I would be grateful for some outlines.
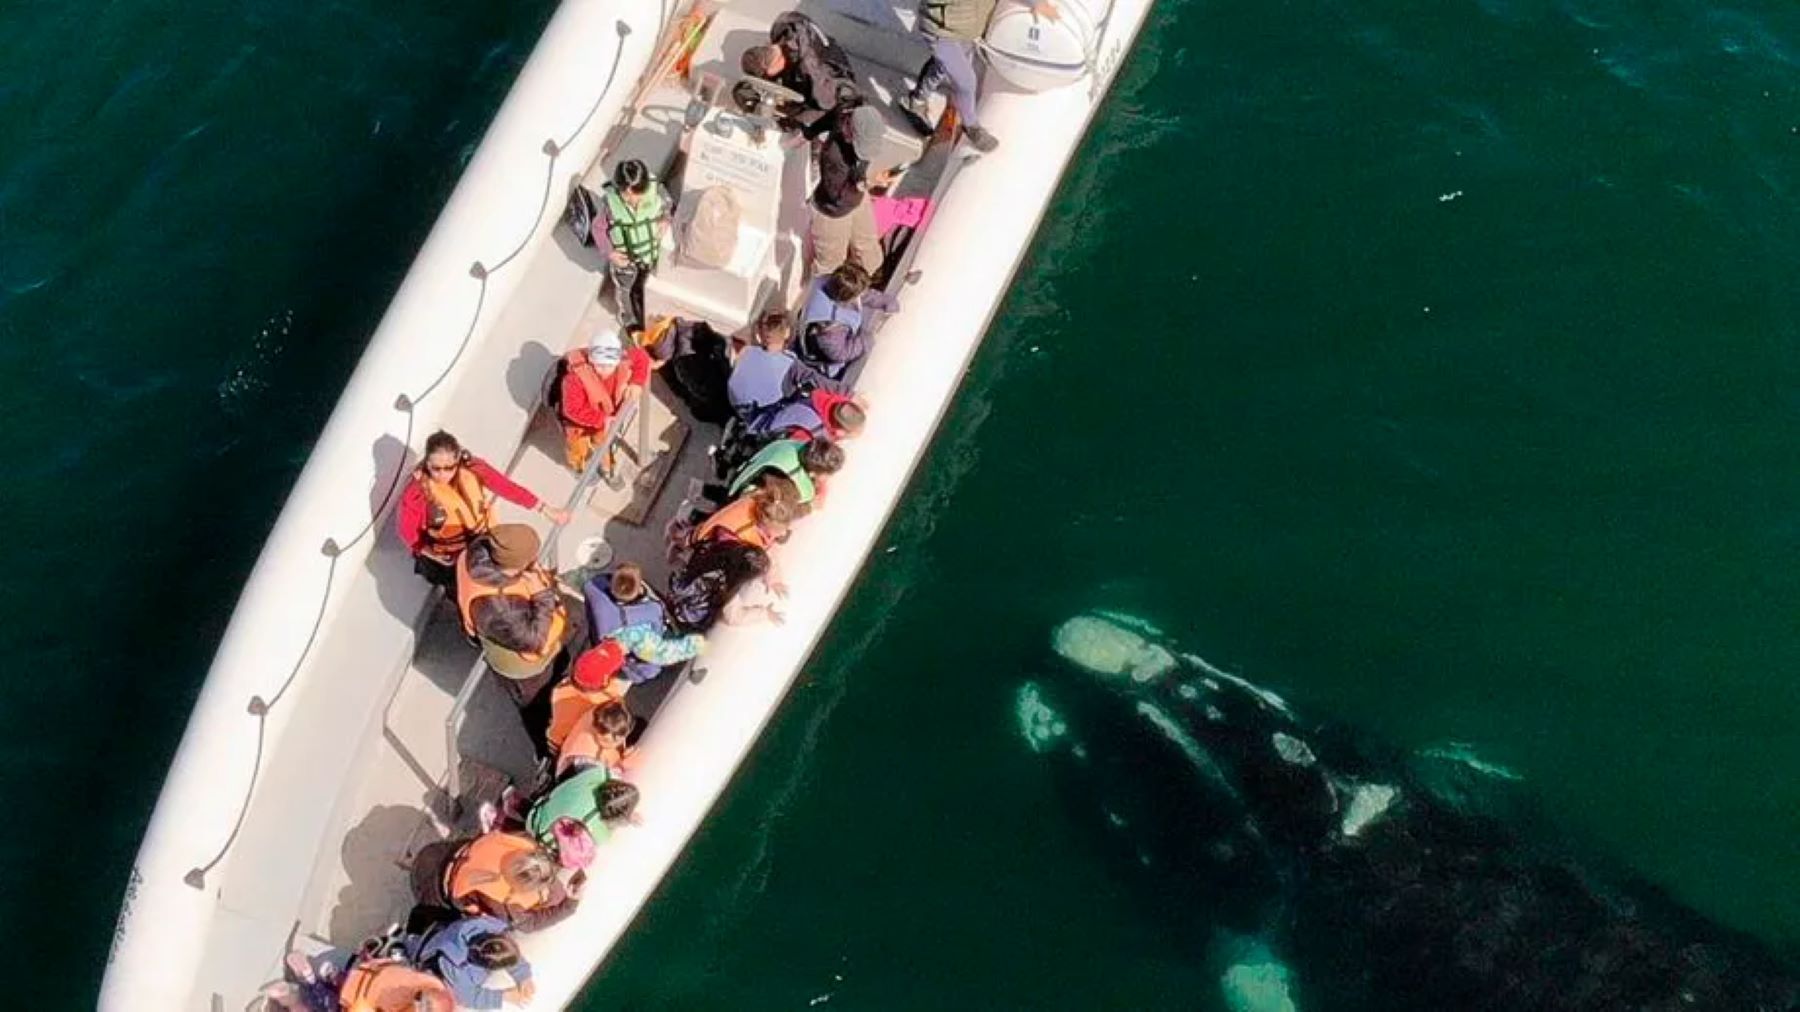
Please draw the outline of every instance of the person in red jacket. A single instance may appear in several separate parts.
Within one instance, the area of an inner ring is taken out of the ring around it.
[[[447,589],[454,588],[456,560],[474,538],[489,531],[493,522],[493,508],[489,492],[523,508],[536,510],[557,524],[568,523],[569,512],[543,503],[538,497],[462,447],[451,433],[439,430],[427,438],[423,460],[404,489],[395,515],[399,536],[415,558],[415,570],[430,583]]]
[[[566,355],[560,387],[560,414],[565,434],[566,461],[574,471],[582,471],[612,420],[641,394],[648,382],[652,366],[650,356],[634,341],[627,348],[617,334],[609,329],[597,334],[586,348],[573,350]]]

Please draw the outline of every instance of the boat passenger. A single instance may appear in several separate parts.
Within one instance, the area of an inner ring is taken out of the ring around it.
[[[855,263],[845,263],[829,275],[814,280],[802,313],[799,338],[795,349],[799,359],[835,379],[841,379],[850,365],[865,355],[872,343],[872,325],[875,311],[894,313],[899,311],[898,300],[871,285],[870,273]]]
[[[615,778],[604,765],[590,765],[568,774],[532,805],[525,819],[525,831],[535,838],[541,847],[553,853],[561,845],[555,825],[561,820],[570,820],[580,825],[593,846],[605,842],[616,825],[633,817],[639,796],[638,789],[633,785]]]
[[[608,274],[613,282],[618,320],[627,332],[641,330],[644,324],[643,307],[643,285],[658,264],[664,240],[671,227],[670,213],[673,204],[666,190],[639,159],[628,159],[615,166],[611,181],[602,188],[603,233],[607,241]]]
[[[697,420],[721,426],[732,416],[727,384],[732,368],[729,339],[704,322],[670,317],[653,322],[641,339],[656,369]]]
[[[989,152],[998,147],[998,139],[980,125],[977,106],[978,84],[975,55],[979,41],[984,35],[999,0],[924,0],[919,9],[919,28],[931,46],[932,54],[920,70],[915,88],[896,103],[922,133],[929,134],[934,130],[927,109],[927,96],[947,87],[964,137],[980,152]],[[1050,0],[1030,0],[1033,16],[1054,21],[1061,16]]]
[[[778,439],[766,445],[739,468],[727,484],[726,495],[735,498],[756,485],[791,484],[803,515],[817,502],[822,503],[827,479],[844,465],[843,449],[829,440],[817,439],[808,440]]]
[[[766,418],[767,432],[777,438],[800,440],[826,439],[838,443],[859,436],[866,422],[867,408],[861,399],[821,389],[787,403]]]
[[[470,916],[446,923],[408,939],[403,953],[415,967],[435,974],[449,988],[459,1009],[485,1010],[498,1009],[508,1002],[523,1004],[530,1001],[535,992],[530,963],[525,960],[505,921],[490,916]],[[511,986],[504,989],[488,987],[491,973],[504,972],[511,980]]]
[[[669,635],[663,602],[650,588],[641,568],[634,563],[625,563],[586,582],[582,589],[588,612],[590,636],[597,642],[609,638],[617,640],[627,651],[620,677],[634,685],[657,678],[667,666],[683,662],[698,654],[704,641],[679,639]]]
[[[626,347],[614,330],[602,328],[584,348],[569,351],[562,361],[558,386],[558,412],[564,428],[566,461],[573,471],[582,472],[598,442],[603,439],[612,420],[640,396],[649,379],[651,361],[648,353],[636,344]]]
[[[564,740],[557,757],[556,776],[561,777],[573,770],[590,765],[603,765],[616,774],[623,774],[631,754],[629,740],[635,720],[623,702],[614,700],[589,709],[586,720],[580,721]]]
[[[559,753],[567,738],[594,708],[624,699],[633,684],[619,676],[627,650],[615,640],[602,640],[575,660],[568,678],[553,687],[550,698],[550,719],[545,732],[546,743],[551,754]]]
[[[489,531],[494,516],[489,492],[526,509],[534,509],[557,524],[568,523],[568,511],[551,506],[461,446],[452,434],[439,430],[426,439],[423,458],[403,492],[395,515],[399,536],[414,556],[415,570],[429,582],[449,590],[455,587],[455,563],[471,540]]]
[[[760,577],[774,596],[785,596],[786,589],[771,572],[772,559],[768,553],[752,544],[732,538],[710,538],[695,544],[685,564],[671,580],[669,603],[671,620],[677,627],[704,633],[725,616],[725,610],[738,592]]]
[[[890,186],[897,177],[888,169],[873,171],[872,162],[879,156],[885,125],[880,112],[865,103],[845,103],[801,132],[810,140],[816,140],[818,181],[812,193],[812,216],[813,274],[830,274],[852,256],[870,273],[880,269],[884,256],[873,208],[867,197],[868,190]]]
[[[744,74],[779,84],[801,95],[803,100],[777,109],[777,122],[784,131],[809,126],[844,102],[862,98],[848,53],[805,14],[793,11],[777,16],[769,30],[769,44],[748,48],[741,57],[741,68]]]
[[[541,540],[535,530],[523,524],[500,524],[473,541],[457,562],[457,602],[465,633],[479,643],[489,663],[498,674],[515,681],[522,701],[530,700],[542,686],[528,684],[549,671],[563,647],[568,631],[568,616],[553,573],[537,563]]]
[[[468,915],[489,915],[505,921],[515,930],[528,931],[554,924],[573,913],[584,878],[578,875],[565,886],[558,878],[556,859],[533,838],[515,833],[495,831],[473,838],[454,852],[443,872],[442,889],[451,906]]]
[[[732,370],[728,383],[728,393],[733,410],[742,421],[754,428],[762,414],[776,410],[789,399],[816,389],[824,389],[848,396],[851,392],[849,386],[800,361],[789,347],[792,331],[791,316],[777,309],[763,315],[756,323],[757,343],[745,349]]]
[[[454,1012],[457,1002],[449,987],[441,980],[429,973],[410,966],[399,957],[360,960],[353,963],[346,972],[339,999],[343,1012]]]
[[[784,489],[756,488],[740,496],[714,513],[693,530],[693,542],[724,538],[739,541],[766,550],[787,538],[791,524],[798,514],[797,501]]]

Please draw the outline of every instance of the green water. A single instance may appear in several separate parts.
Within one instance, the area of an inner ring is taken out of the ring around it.
[[[1097,604],[1144,613],[1211,660],[1277,686],[1303,707],[1408,747],[1457,740],[1511,769],[1569,833],[1714,917],[1790,950],[1800,942],[1800,714],[1797,551],[1800,209],[1800,9],[1781,3],[1440,2],[1361,5],[1163,2],[1071,176],[941,436],[868,571],[760,747],[595,989],[598,1007],[1193,1007],[1214,983],[1174,932],[1137,907],[1079,835],[1013,726],[1011,699],[1059,618]],[[11,923],[32,925],[23,956],[70,981],[68,1008],[89,1005],[126,870],[235,590],[380,312],[551,6],[204,4],[164,9],[128,2],[0,8],[0,383],[6,391],[11,573],[0,589],[0,801],[53,827],[0,834]]]

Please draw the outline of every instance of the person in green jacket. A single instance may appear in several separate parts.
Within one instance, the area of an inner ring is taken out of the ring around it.
[[[641,330],[644,324],[643,288],[648,276],[658,264],[664,239],[669,230],[672,202],[667,191],[640,160],[628,159],[615,166],[612,179],[602,190],[602,208],[607,244],[608,272],[613,283],[619,321],[628,333]]]
[[[947,87],[965,138],[979,151],[988,152],[998,147],[998,139],[980,125],[977,108],[978,84],[975,55],[977,41],[984,35],[998,0],[920,0],[919,25],[931,46],[932,54],[919,72],[917,86],[896,104],[924,134],[933,132],[926,105],[929,94]],[[1060,15],[1050,0],[1034,0],[1031,5],[1034,16],[1055,21]]]

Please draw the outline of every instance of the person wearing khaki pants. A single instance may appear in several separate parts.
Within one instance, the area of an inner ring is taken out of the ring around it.
[[[889,184],[891,172],[870,173],[870,163],[877,151],[884,124],[879,111],[861,103],[846,103],[818,121],[808,136],[822,138],[817,153],[819,181],[812,194],[813,275],[831,274],[852,255],[864,269],[873,274],[880,268],[883,256],[873,210],[866,193],[871,188]]]

